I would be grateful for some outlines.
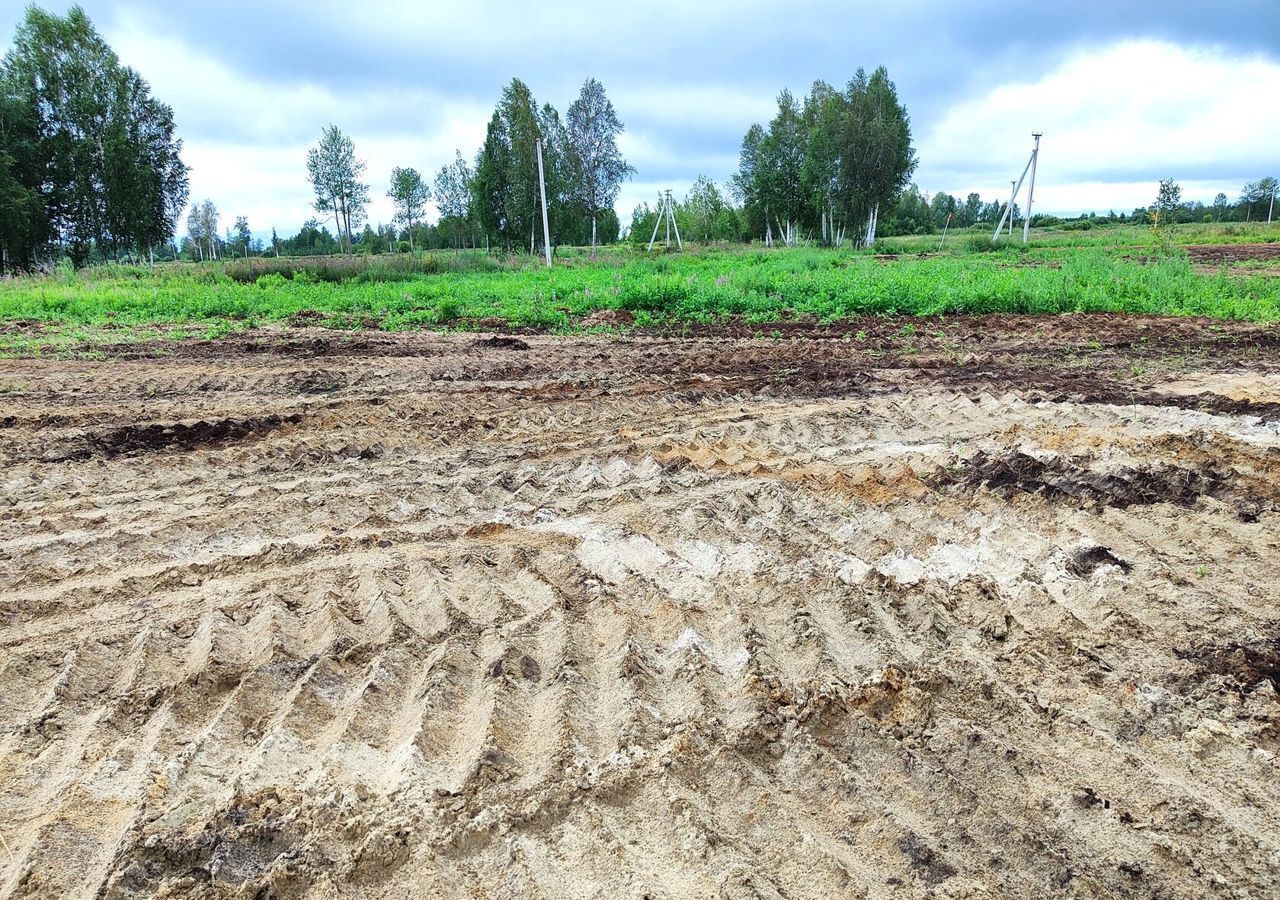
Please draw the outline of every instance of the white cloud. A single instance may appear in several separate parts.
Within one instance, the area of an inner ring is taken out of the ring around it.
[[[1242,181],[1269,173],[1252,171],[1265,148],[1280,147],[1280,119],[1269,112],[1280,93],[1280,65],[1268,59],[1150,41],[1131,41],[1078,52],[1047,74],[1009,82],[951,104],[919,138],[917,183],[924,189],[1004,197],[1025,162],[1032,128],[1044,131],[1035,207],[1045,212],[1128,209],[1151,202],[1158,178],[1172,176],[1183,183],[1185,197],[1209,202],[1219,189],[1234,197]],[[469,161],[481,143],[497,92],[491,97],[464,96],[431,81],[431,53],[424,50],[424,71],[380,86],[370,80],[310,82],[299,76],[262,81],[248,76],[214,48],[157,33],[145,15],[124,8],[104,31],[121,58],[148,78],[156,95],[173,106],[191,173],[191,199],[213,198],[229,226],[236,215],[247,215],[258,236],[269,236],[272,225],[287,235],[313,214],[304,163],[306,150],[331,120],[351,134],[369,169],[372,223],[389,222],[393,211],[384,195],[392,166],[413,165],[429,178],[460,149]],[[774,94],[727,72],[723,82],[676,83],[674,73],[656,65],[650,79],[607,81],[611,97],[627,128],[620,147],[638,171],[636,180],[623,185],[616,207],[625,226],[633,207],[668,187],[681,197],[700,173],[723,181],[736,169],[739,138],[751,122],[767,122],[774,110]],[[385,20],[375,16],[352,28],[403,43],[409,27],[387,33]],[[437,16],[428,45],[458,38]],[[565,60],[573,71],[591,72],[589,60]],[[571,98],[539,95],[565,110]]]
[[[1210,200],[1216,191],[1238,192],[1240,175],[1255,178],[1268,173],[1250,171],[1264,148],[1280,147],[1280,119],[1270,112],[1280,91],[1280,64],[1260,57],[1242,58],[1217,49],[1197,49],[1150,41],[1134,41],[1079,53],[1041,79],[996,87],[985,95],[953,105],[920,144],[917,182],[936,190],[1007,195],[1007,179],[1019,175],[1031,148],[1031,130],[1044,131],[1037,180],[1037,206],[1046,211],[1077,211],[1150,203],[1157,179],[1174,176],[1184,184],[1184,198]]]

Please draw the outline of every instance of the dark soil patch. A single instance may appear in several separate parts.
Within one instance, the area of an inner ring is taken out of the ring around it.
[[[1073,553],[1067,565],[1067,571],[1078,577],[1085,578],[1101,567],[1107,565],[1115,566],[1125,573],[1131,572],[1132,567],[1129,563],[1114,555],[1108,548],[1099,546],[1078,549]]]
[[[97,432],[90,432],[71,439],[67,445],[41,457],[44,461],[56,462],[81,460],[98,457],[111,458],[124,455],[138,455],[171,451],[183,452],[201,449],[214,449],[243,441],[303,421],[300,414],[282,416],[274,414],[260,417],[228,418],[211,422],[131,424]]]
[[[475,348],[492,350],[497,349],[523,351],[529,350],[529,344],[519,338],[502,335],[496,335],[486,338],[478,339],[471,344]]]
[[[1193,662],[1203,673],[1221,675],[1232,678],[1245,690],[1250,690],[1265,681],[1269,681],[1276,689],[1280,690],[1280,637],[1250,642],[1232,642],[1217,646],[1204,646],[1174,651],[1179,658]]]
[[[1187,246],[1187,253],[1193,263],[1205,265],[1216,265],[1244,261],[1280,259],[1280,243],[1255,243],[1251,244],[1201,245]]]
[[[1041,460],[1020,452],[997,456],[980,451],[951,470],[941,470],[933,480],[937,486],[950,485],[970,489],[983,488],[1007,499],[1020,494],[1037,495],[1053,501],[1074,501],[1085,505],[1122,508],[1166,502],[1189,507],[1201,496],[1236,499],[1231,474],[1171,467],[1144,469],[1126,468],[1106,473],[1094,472],[1079,462],[1060,458]]]

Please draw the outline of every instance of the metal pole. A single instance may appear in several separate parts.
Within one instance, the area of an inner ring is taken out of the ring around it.
[[[647,248],[647,252],[650,252],[656,239],[656,235],[660,226],[664,220],[665,204],[663,201],[662,206],[662,211],[657,218],[655,216],[655,224],[652,236]],[[662,202],[662,198],[660,196],[660,202]]]
[[[668,207],[671,223],[675,229],[678,248],[681,252],[683,248],[678,226],[678,223],[675,218],[670,196],[670,192],[668,189]]]
[[[552,265],[547,204],[546,199],[541,140],[537,140],[536,145],[538,165],[540,191],[542,206],[542,219],[544,235],[544,244],[546,263],[548,267]]]
[[[1031,158],[1031,167],[1028,198],[1028,203],[1024,220],[1023,239],[1024,245],[1028,242],[1035,182],[1039,143],[1042,133],[1035,132],[1031,134],[1035,142]]]
[[[1020,182],[1015,185],[1015,182],[1011,180],[1011,198],[1009,208],[1009,229],[1008,234],[1011,236],[1013,232],[1015,216],[1016,216],[1015,206],[1016,202],[1016,196],[1020,188]]]
[[[1012,197],[1010,203],[1006,208],[1005,212],[1002,216],[992,237],[993,241],[998,240],[1005,223],[1006,217],[1010,220],[1010,233],[1012,233],[1012,212],[1013,199]],[[1030,168],[1031,164],[1030,158],[1027,164],[1013,191],[1015,198],[1022,182]]]

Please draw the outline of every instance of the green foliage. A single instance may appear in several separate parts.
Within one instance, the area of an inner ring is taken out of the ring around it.
[[[281,322],[300,312],[334,327],[477,327],[496,318],[514,327],[564,328],[599,309],[628,309],[640,325],[704,322],[727,316],[762,325],[798,315],[831,322],[868,314],[1064,313],[1098,311],[1210,316],[1265,321],[1280,321],[1280,280],[1257,267],[1206,274],[1196,269],[1180,246],[1168,251],[1148,228],[1125,227],[1051,233],[1029,245],[993,245],[987,233],[971,232],[939,254],[935,237],[887,239],[899,255],[889,259],[819,248],[703,250],[653,257],[624,248],[607,250],[594,262],[584,250],[548,270],[526,255],[502,257],[473,253],[300,260],[250,259],[218,264],[104,268],[0,283],[0,321],[26,319],[45,323],[49,341],[67,329],[134,328],[164,324],[193,328],[247,327],[250,322]],[[1280,228],[1194,225],[1164,231],[1206,243],[1277,239]],[[0,352],[19,338],[0,337]]]
[[[1156,200],[1152,207],[1153,216],[1155,224],[1160,225],[1171,224],[1175,212],[1181,204],[1181,186],[1177,184],[1173,178],[1169,178],[1160,181]]]
[[[85,264],[94,252],[115,258],[124,250],[142,251],[171,239],[188,193],[188,170],[180,158],[182,142],[174,137],[173,110],[151,97],[148,84],[132,69],[122,65],[80,7],[72,7],[64,18],[30,5],[0,68],[0,196],[4,211],[0,233],[7,268],[25,268],[54,234],[61,235],[75,264]]]
[[[778,234],[791,243],[800,231],[821,235],[825,244],[847,229],[858,244],[872,242],[872,217],[882,207],[888,208],[906,184],[916,164],[907,113],[885,68],[879,67],[869,76],[859,68],[843,93],[820,81],[815,83],[801,105],[787,89],[778,96],[778,111],[766,130],[756,123],[744,135],[734,187],[742,202],[748,232],[766,241]]]
[[[347,254],[353,252],[353,228],[363,221],[369,198],[369,186],[362,180],[367,164],[356,156],[353,141],[335,125],[331,124],[323,130],[320,140],[307,154],[307,176],[315,194],[314,210],[323,215],[333,215],[340,238],[344,239]]]

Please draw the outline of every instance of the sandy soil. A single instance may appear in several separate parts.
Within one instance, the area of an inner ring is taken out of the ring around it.
[[[0,897],[786,897],[1274,897],[1280,894],[1280,518],[1280,342],[1274,329],[1183,321],[1075,317],[784,327],[772,341],[734,333],[620,337],[338,335],[303,329],[180,346],[165,358],[0,362]]]

